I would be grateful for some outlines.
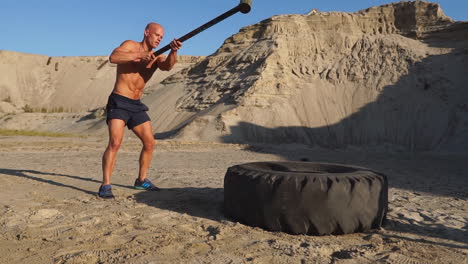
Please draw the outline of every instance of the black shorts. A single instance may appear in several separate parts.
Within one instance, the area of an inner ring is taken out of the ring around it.
[[[131,129],[150,120],[150,119],[146,111],[148,111],[148,107],[138,100],[131,99],[115,93],[111,93],[108,99],[108,102],[106,107],[107,117],[107,124],[110,119],[118,119],[123,120],[129,129]]]

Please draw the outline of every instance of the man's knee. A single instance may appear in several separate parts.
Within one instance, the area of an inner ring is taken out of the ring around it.
[[[121,141],[119,140],[111,140],[109,143],[109,144],[108,148],[112,151],[117,152],[121,145]]]
[[[154,138],[150,139],[147,139],[143,141],[143,148],[147,151],[153,151],[155,147],[155,142]]]

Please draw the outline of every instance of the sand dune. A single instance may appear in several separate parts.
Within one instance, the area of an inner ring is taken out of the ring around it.
[[[465,88],[467,76],[464,72],[468,65],[467,41],[468,23],[454,21],[445,15],[438,5],[422,1],[398,3],[371,8],[354,13],[330,12],[312,12],[306,15],[280,15],[244,28],[230,38],[213,54],[205,58],[188,57],[181,58],[176,70],[169,73],[158,72],[148,85],[143,100],[150,108],[150,115],[154,121],[154,132],[157,137],[216,142],[302,143],[327,147],[392,145],[413,150],[434,150],[461,151],[468,146],[468,94]],[[79,112],[74,118],[64,117],[72,125],[58,124],[46,115],[19,114],[0,119],[0,127],[26,129],[31,123],[31,129],[54,130],[93,134],[104,133],[102,120],[89,120],[87,111],[103,107],[113,82],[115,69],[102,57],[51,58],[3,51],[1,68],[0,89],[3,98],[0,107],[5,113],[26,106],[37,110],[43,108]]]
[[[116,65],[109,63],[107,56],[87,57],[52,57],[7,51],[0,51],[0,71],[2,75],[0,79],[0,101],[5,105],[2,112],[11,112],[5,111],[8,103],[13,111],[21,112],[23,108],[27,107],[36,112],[44,111],[53,112],[84,112],[101,107],[106,103],[107,97],[113,88],[115,79]],[[169,75],[174,73],[202,59],[204,57],[180,56],[178,65],[170,72],[158,72],[147,85],[158,83]]]
[[[218,51],[198,64],[167,79],[160,85],[162,90],[156,94],[150,94],[144,100],[155,109],[152,113],[156,120],[168,115],[174,109],[173,123],[161,123],[156,128],[157,133],[168,133],[180,139],[229,142],[302,143],[327,147],[342,147],[348,145],[395,145],[414,150],[448,149],[467,146],[466,121],[467,115],[466,100],[468,95],[465,88],[466,78],[463,72],[468,62],[466,49],[468,28],[467,22],[454,22],[443,14],[438,5],[417,1],[375,7],[352,14],[338,12],[276,16],[246,28],[225,41]],[[173,98],[161,111],[158,107],[164,101],[164,90]],[[176,95],[171,92],[180,90],[184,92]]]

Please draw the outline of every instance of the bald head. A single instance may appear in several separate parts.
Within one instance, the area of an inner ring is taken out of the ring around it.
[[[158,28],[163,28],[160,24],[152,22],[148,23],[145,29],[145,30],[149,30],[152,31]]]
[[[144,32],[144,42],[146,42],[147,46],[151,48],[152,49],[158,46],[164,35],[164,31],[163,27],[159,24],[157,23],[151,22],[147,24],[147,25]]]

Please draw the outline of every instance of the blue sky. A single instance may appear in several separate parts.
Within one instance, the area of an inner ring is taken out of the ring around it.
[[[133,1],[109,0],[0,0],[0,50],[7,50],[52,56],[86,56],[107,55],[123,41],[128,39],[140,41],[146,24],[151,21],[158,22],[164,26],[166,34],[160,47],[166,45],[171,39],[179,37],[237,5],[240,0],[172,0],[168,1],[148,0]],[[230,36],[238,32],[241,27],[257,23],[274,15],[285,14],[304,14],[316,7],[320,11],[338,11],[353,12],[373,6],[395,2],[382,0],[329,0],[323,1],[301,0],[253,0],[252,11],[246,15],[238,13],[201,33],[185,42],[179,54],[192,55],[211,55]],[[468,21],[468,0],[440,0],[435,2],[439,3],[446,14],[456,20]]]

